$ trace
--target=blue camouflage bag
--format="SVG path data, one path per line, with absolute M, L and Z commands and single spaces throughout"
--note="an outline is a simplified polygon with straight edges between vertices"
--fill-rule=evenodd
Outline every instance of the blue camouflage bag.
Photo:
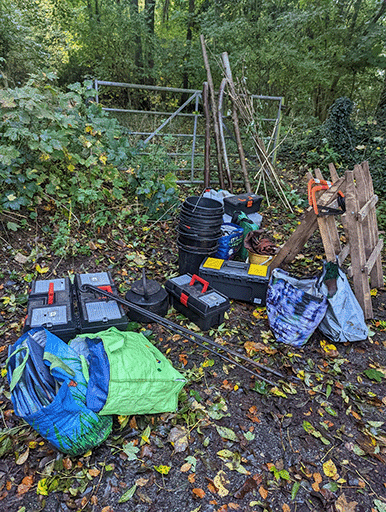
M 319 325 L 326 313 L 327 307 L 327 299 L 318 289 L 318 277 L 313 278 L 297 279 L 281 269 L 277 268 L 272 271 L 267 293 L 266 302 L 267 315 L 271 329 L 277 341 L 299 347 L 305 344 Z
M 100 416 L 86 407 L 87 377 L 87 362 L 58 337 L 43 328 L 36 328 L 29 331 L 19 338 L 13 346 L 9 347 L 7 363 L 7 378 L 10 385 L 11 397 L 15 412 L 34 428 L 40 435 L 61 451 L 70 455 L 80 455 L 103 442 L 112 430 L 112 416 Z

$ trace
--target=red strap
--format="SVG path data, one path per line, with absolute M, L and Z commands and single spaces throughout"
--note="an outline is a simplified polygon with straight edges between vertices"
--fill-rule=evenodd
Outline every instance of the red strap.
M 50 305 L 54 303 L 54 283 L 52 282 L 49 283 L 48 298 L 48 304 L 50 304 Z
M 180 301 L 183 305 L 187 307 L 187 304 L 189 296 L 186 294 L 182 292 L 181 291 Z

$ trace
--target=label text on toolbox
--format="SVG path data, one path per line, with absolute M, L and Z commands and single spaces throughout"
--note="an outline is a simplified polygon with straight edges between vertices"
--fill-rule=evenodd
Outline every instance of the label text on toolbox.
M 203 267 L 213 269 L 221 269 L 222 265 L 223 265 L 224 261 L 223 259 L 211 258 L 209 256 L 203 265 Z
M 264 265 L 252 264 L 251 263 L 247 274 L 254 275 L 265 277 L 267 274 L 268 267 Z

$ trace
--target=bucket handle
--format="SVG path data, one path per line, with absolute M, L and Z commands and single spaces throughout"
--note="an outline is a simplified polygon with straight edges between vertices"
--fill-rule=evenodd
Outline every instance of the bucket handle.
M 194 273 L 189 284 L 189 286 L 193 286 L 196 280 L 197 281 L 204 285 L 203 286 L 201 293 L 205 293 L 207 291 L 209 284 L 210 283 L 199 276 L 195 274 Z

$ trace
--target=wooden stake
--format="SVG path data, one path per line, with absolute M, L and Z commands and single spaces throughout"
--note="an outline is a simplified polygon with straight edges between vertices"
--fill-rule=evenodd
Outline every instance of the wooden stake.
M 203 104 L 205 120 L 205 135 L 204 158 L 204 187 L 207 188 L 210 186 L 210 116 L 208 87 L 208 83 L 204 81 L 203 86 Z
M 225 187 L 223 173 L 222 161 L 221 154 L 221 147 L 219 131 L 217 105 L 215 95 L 214 87 L 209 62 L 206 50 L 205 38 L 201 33 L 200 38 L 202 49 L 204 64 L 207 74 L 207 78 L 209 90 L 211 101 L 213 120 L 213 125 L 215 137 L 216 150 L 217 154 L 217 163 L 219 178 L 219 183 L 221 188 L 224 189 Z
M 236 93 L 231 70 L 230 66 L 229 59 L 227 52 L 222 53 L 222 59 L 225 71 L 225 75 L 231 92 L 232 104 L 233 105 L 232 112 L 232 117 L 236 139 L 242 172 L 244 177 L 244 182 L 247 193 L 251 193 L 252 190 L 246 165 L 245 155 L 243 147 L 242 142 L 239 125 L 239 121 L 237 111 L 237 107 L 234 100 Z
M 233 187 L 228 158 L 227 151 L 224 134 L 223 125 L 223 118 L 222 114 L 223 102 L 223 98 L 227 81 L 225 77 L 221 82 L 219 92 L 218 115 L 220 138 L 222 146 L 222 156 L 223 156 L 226 173 L 229 185 L 229 191 L 233 194 Z

